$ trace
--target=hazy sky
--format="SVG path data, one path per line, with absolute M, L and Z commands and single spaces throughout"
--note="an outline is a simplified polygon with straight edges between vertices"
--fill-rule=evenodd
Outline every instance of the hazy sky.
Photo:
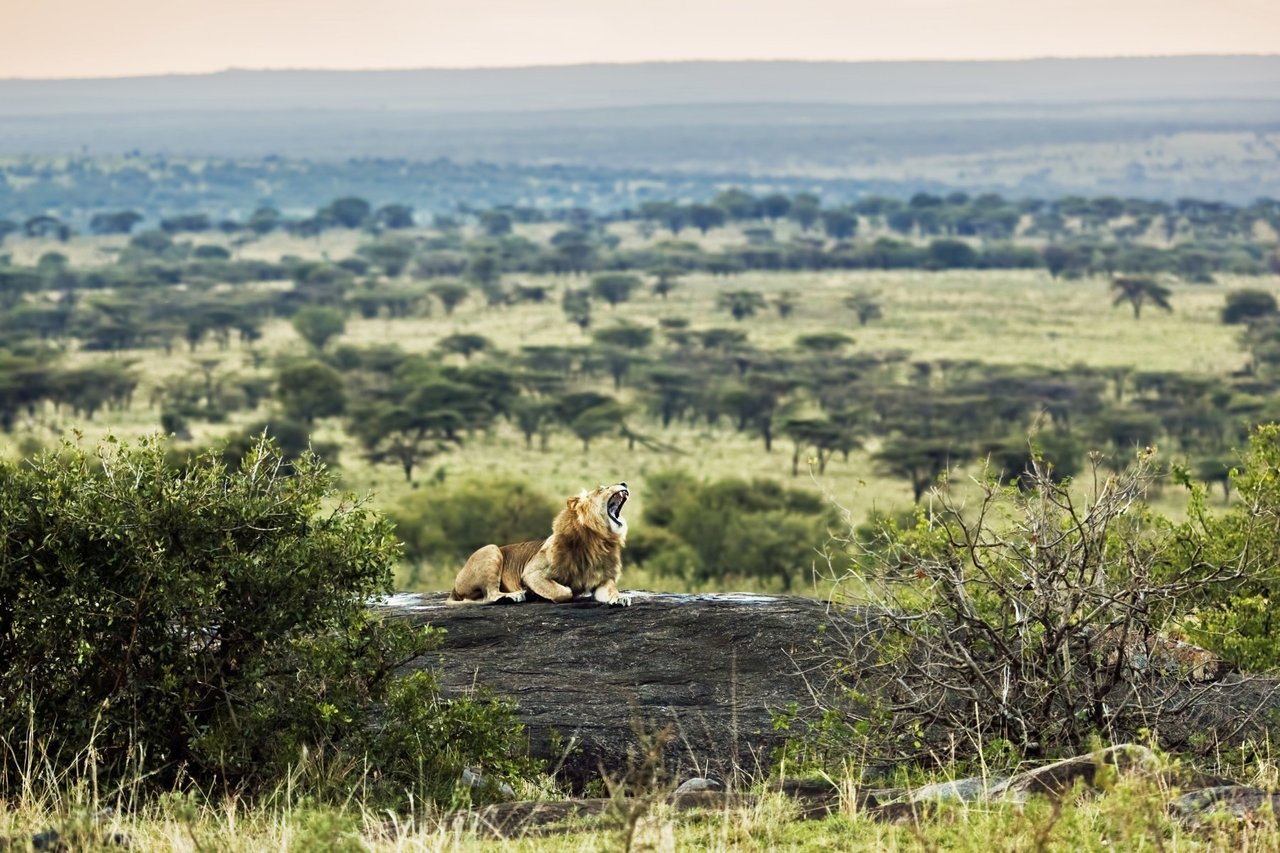
M 1280 52 L 1280 0 L 99 0 L 0 0 L 0 77 L 68 77 L 214 71 L 227 68 L 405 68 L 532 65 L 686 59 L 946 59 Z

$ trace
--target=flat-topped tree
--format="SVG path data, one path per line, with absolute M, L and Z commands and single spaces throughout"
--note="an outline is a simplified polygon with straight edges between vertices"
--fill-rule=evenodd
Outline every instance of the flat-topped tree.
M 1169 301 L 1172 291 L 1148 277 L 1117 277 L 1111 281 L 1111 288 L 1116 294 L 1112 306 L 1119 306 L 1127 301 L 1132 308 L 1135 320 L 1139 320 L 1142 309 L 1148 302 L 1167 312 L 1172 312 L 1173 308 Z
M 641 281 L 638 276 L 622 273 L 605 273 L 592 277 L 590 294 L 609 303 L 612 308 L 616 308 L 618 304 L 629 301 L 634 293 L 641 285 Z
M 854 311 L 861 326 L 865 326 L 869 321 L 883 317 L 880 304 L 876 300 L 874 294 L 859 292 L 845 298 L 844 303 L 850 310 Z
M 881 471 L 887 475 L 908 481 L 912 490 L 914 502 L 919 503 L 925 492 L 944 473 L 951 467 L 966 461 L 967 451 L 961 444 L 946 438 L 898 436 L 887 440 L 873 456 L 873 460 Z
M 345 331 L 345 315 L 339 310 L 325 306 L 308 306 L 298 311 L 293 317 L 292 324 L 296 332 L 317 351 L 323 350 L 327 343 Z
M 759 291 L 741 290 L 737 291 L 722 292 L 717 299 L 717 306 L 722 310 L 728 311 L 735 320 L 740 321 L 752 316 L 765 307 L 765 298 Z
M 407 401 L 402 403 L 380 403 L 360 408 L 351 419 L 351 430 L 364 447 L 369 460 L 376 463 L 390 462 L 400 466 L 407 482 L 412 482 L 413 471 L 424 462 L 445 451 L 452 445 L 462 444 L 458 433 L 463 425 L 463 419 L 455 412 L 444 410 L 425 410 Z
M 445 311 L 446 316 L 451 316 L 459 305 L 466 300 L 470 293 L 469 288 L 459 282 L 453 281 L 444 281 L 433 284 L 428 288 L 428 292 L 439 300 Z

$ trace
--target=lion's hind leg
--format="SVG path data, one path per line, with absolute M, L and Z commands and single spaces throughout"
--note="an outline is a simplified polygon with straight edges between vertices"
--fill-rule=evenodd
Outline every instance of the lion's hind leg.
M 501 592 L 501 579 L 503 564 L 503 555 L 498 545 L 487 545 L 474 552 L 459 573 L 453 589 L 445 603 L 451 605 L 489 604 L 504 598 L 521 603 L 525 598 L 524 590 L 513 592 Z

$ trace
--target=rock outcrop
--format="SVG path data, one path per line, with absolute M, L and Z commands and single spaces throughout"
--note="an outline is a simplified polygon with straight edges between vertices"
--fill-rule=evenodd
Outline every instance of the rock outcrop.
M 536 754 L 559 766 L 561 775 L 580 784 L 604 771 L 619 777 L 642 742 L 636 730 L 650 733 L 669 726 L 673 736 L 665 748 L 666 767 L 680 778 L 713 776 L 735 791 L 741 778 L 767 768 L 786 734 L 774 728 L 775 715 L 793 705 L 812 710 L 815 698 L 834 688 L 820 644 L 823 637 L 870 624 L 866 613 L 842 612 L 823 602 L 798 597 L 737 594 L 685 595 L 636 592 L 631 607 L 608 607 L 588 600 L 558 605 L 540 601 L 472 607 L 445 607 L 443 594 L 398 594 L 379 605 L 387 616 L 447 629 L 443 648 L 410 663 L 410 668 L 437 667 L 446 691 L 459 693 L 483 686 L 516 702 Z M 1161 686 L 1168 709 L 1159 732 L 1163 745 L 1174 750 L 1202 748 L 1216 739 L 1228 741 L 1280 714 L 1280 679 L 1246 677 L 1223 670 L 1221 674 Z
M 636 728 L 651 733 L 670 725 L 673 736 L 666 748 L 666 765 L 673 770 L 728 779 L 739 769 L 751 773 L 768 766 L 784 735 L 773 728 L 773 715 L 793 703 L 813 705 L 808 679 L 822 677 L 810 671 L 817 662 L 815 643 L 831 616 L 828 605 L 811 599 L 741 594 L 681 595 L 637 592 L 630 607 L 608 607 L 588 600 L 559 605 L 543 602 L 446 608 L 441 594 L 398 594 L 381 605 L 387 615 L 447 629 L 444 648 L 413 662 L 410 667 L 439 667 L 445 691 L 462 692 L 481 685 L 516 701 L 535 753 L 557 764 L 568 778 L 584 782 L 604 769 L 619 774 L 639 744 Z

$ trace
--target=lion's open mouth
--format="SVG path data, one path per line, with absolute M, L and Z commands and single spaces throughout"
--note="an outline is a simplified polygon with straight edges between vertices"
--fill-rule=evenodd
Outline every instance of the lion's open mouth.
M 619 525 L 623 522 L 621 515 L 623 506 L 628 498 L 628 491 L 622 490 L 613 494 L 609 499 L 607 505 L 607 512 L 612 521 Z

